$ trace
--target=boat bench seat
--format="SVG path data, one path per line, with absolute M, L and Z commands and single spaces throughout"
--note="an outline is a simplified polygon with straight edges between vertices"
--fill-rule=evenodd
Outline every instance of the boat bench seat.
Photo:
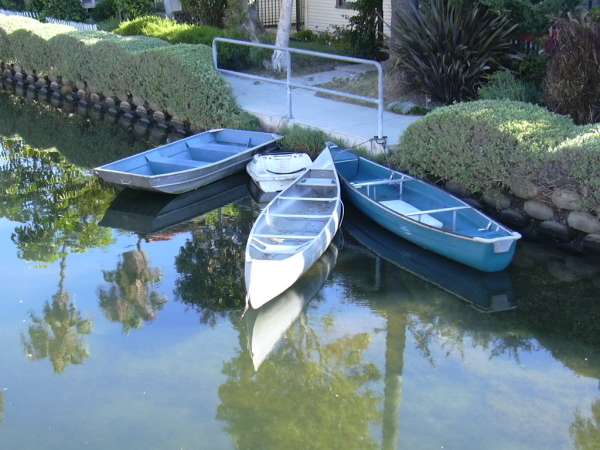
M 402 215 L 414 213 L 418 213 L 420 210 L 414 206 L 402 200 L 397 199 L 397 200 L 382 201 L 381 204 L 386 207 Z M 437 219 L 428 214 L 424 214 L 422 215 L 411 215 L 410 218 L 430 226 L 437 228 L 443 228 L 443 223 Z
M 297 184 L 303 186 L 318 187 L 330 187 L 335 186 L 335 180 L 331 178 L 305 178 Z
M 205 166 L 209 163 L 203 161 L 198 161 L 190 159 L 176 158 L 172 158 L 155 155 L 148 155 L 146 158 L 153 172 L 159 174 L 182 171 Z

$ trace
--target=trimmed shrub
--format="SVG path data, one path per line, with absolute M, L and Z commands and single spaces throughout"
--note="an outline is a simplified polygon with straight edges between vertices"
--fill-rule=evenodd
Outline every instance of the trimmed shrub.
M 409 127 L 403 136 L 396 157 L 398 163 L 420 176 L 430 177 L 436 180 L 451 180 L 461 183 L 474 193 L 499 185 L 508 186 L 508 181 L 515 171 L 524 176 L 530 176 L 540 171 L 539 156 L 561 143 L 570 133 L 573 123 L 567 118 L 553 114 L 538 106 L 510 101 L 474 101 L 436 109 L 421 120 Z
M 600 121 L 600 24 L 592 21 L 588 15 L 578 18 L 570 18 L 557 22 L 555 29 L 551 36 L 551 57 L 548 67 L 545 83 L 545 102 L 550 109 L 559 113 L 570 115 L 576 123 L 584 124 Z
M 35 70 L 41 75 L 60 75 L 66 80 L 87 83 L 91 90 L 126 99 L 129 95 L 145 99 L 151 108 L 164 110 L 181 120 L 189 121 L 196 130 L 222 126 L 239 127 L 255 127 L 257 123 L 239 110 L 225 81 L 213 70 L 210 48 L 202 45 L 169 45 L 162 40 L 143 37 L 122 37 L 102 32 L 78 32 L 69 27 L 41 24 L 35 21 L 19 20 L 20 29 L 15 30 L 13 18 L 0 18 L 0 54 L 5 62 L 20 64 L 28 70 Z
M 410 5 L 395 12 L 397 19 L 396 39 L 390 44 L 398 59 L 398 68 L 406 79 L 408 85 L 440 102 L 447 104 L 476 97 L 478 88 L 489 74 L 500 68 L 507 66 L 510 61 L 516 57 L 513 51 L 512 35 L 515 27 L 505 17 L 495 14 L 479 4 L 469 8 L 456 7 L 450 0 L 432 0 L 417 7 Z
M 553 187 L 567 185 L 576 187 L 584 198 L 588 206 L 600 205 L 600 126 L 577 127 L 570 118 L 552 113 L 542 107 L 521 102 L 488 100 L 463 103 L 436 109 L 421 120 L 410 126 L 403 136 L 398 150 L 393 157 L 395 164 L 410 171 L 416 175 L 438 181 L 455 181 L 465 186 L 469 191 L 481 193 L 490 188 L 508 188 L 512 177 L 525 177 L 548 191 Z
M 510 100 L 531 103 L 538 103 L 541 94 L 536 88 L 534 84 L 516 79 L 512 72 L 505 70 L 495 72 L 490 76 L 488 82 L 480 88 L 479 93 L 480 100 Z

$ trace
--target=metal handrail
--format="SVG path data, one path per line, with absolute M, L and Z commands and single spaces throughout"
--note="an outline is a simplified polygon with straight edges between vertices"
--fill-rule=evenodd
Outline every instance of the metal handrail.
M 220 72 L 244 78 L 287 86 L 288 114 L 288 119 L 293 119 L 292 93 L 294 88 L 304 89 L 348 98 L 372 103 L 377 105 L 377 138 L 383 138 L 384 92 L 383 66 L 378 61 L 332 54 L 301 49 L 292 48 L 227 38 L 218 37 L 213 40 L 212 51 L 214 68 Z M 376 67 L 378 74 L 378 94 L 377 98 L 358 95 L 320 87 L 303 84 L 292 81 L 292 54 L 297 54 L 352 63 L 371 65 Z M 279 80 L 258 75 L 250 74 L 227 69 L 218 68 L 218 44 L 219 42 L 284 52 L 287 58 L 287 73 L 286 80 Z

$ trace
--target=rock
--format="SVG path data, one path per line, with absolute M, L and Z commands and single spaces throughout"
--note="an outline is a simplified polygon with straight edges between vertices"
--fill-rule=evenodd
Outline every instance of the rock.
M 583 240 L 583 245 L 584 249 L 593 253 L 597 253 L 600 254 L 600 234 L 588 234 Z
M 551 219 L 554 217 L 554 213 L 553 209 L 549 206 L 539 201 L 535 200 L 529 200 L 524 203 L 524 209 L 527 214 L 537 220 L 546 221 Z
M 576 230 L 591 234 L 596 233 L 600 233 L 600 222 L 597 218 L 590 214 L 586 212 L 577 211 L 573 211 L 569 213 L 567 218 L 567 222 L 570 227 Z
M 395 101 L 388 104 L 388 109 L 396 113 L 403 114 L 409 114 L 412 110 L 418 106 L 418 105 L 413 102 L 409 101 Z
M 567 241 L 571 239 L 573 235 L 571 231 L 568 226 L 553 220 L 547 220 L 540 223 L 539 228 L 540 232 L 545 235 L 554 239 L 561 241 Z
M 511 206 L 511 201 L 509 197 L 501 192 L 499 191 L 492 190 L 484 192 L 482 197 L 482 201 L 487 205 L 495 209 L 500 210 L 508 208 Z
M 561 189 L 559 188 L 554 191 L 551 198 L 554 205 L 560 209 L 571 210 L 576 210 L 580 208 L 581 204 L 581 198 L 578 193 L 568 189 Z
M 468 196 L 469 193 L 466 187 L 465 188 L 462 184 L 452 181 L 447 181 L 444 186 L 445 189 L 451 193 L 456 195 L 460 197 L 464 197 Z
M 504 223 L 513 228 L 520 229 L 524 228 L 529 224 L 530 220 L 526 214 L 520 210 L 515 208 L 510 208 L 500 211 L 500 220 Z
M 510 181 L 510 189 L 513 194 L 518 197 L 526 200 L 534 198 L 539 194 L 539 189 L 536 185 L 526 178 L 522 177 L 513 177 Z

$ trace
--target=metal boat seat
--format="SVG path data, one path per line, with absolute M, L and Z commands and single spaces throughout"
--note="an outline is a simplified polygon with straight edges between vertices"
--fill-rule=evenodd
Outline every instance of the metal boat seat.
M 438 228 L 443 228 L 443 223 L 437 219 L 428 214 L 429 211 L 422 211 L 410 204 L 402 200 L 397 199 L 397 200 L 382 201 L 381 204 L 386 207 L 402 215 L 410 217 L 419 222 Z
M 207 165 L 208 163 L 204 161 L 199 161 L 190 159 L 176 158 L 172 158 L 155 155 L 147 155 L 146 158 L 153 172 L 157 174 L 162 174 L 179 171 L 202 167 Z

